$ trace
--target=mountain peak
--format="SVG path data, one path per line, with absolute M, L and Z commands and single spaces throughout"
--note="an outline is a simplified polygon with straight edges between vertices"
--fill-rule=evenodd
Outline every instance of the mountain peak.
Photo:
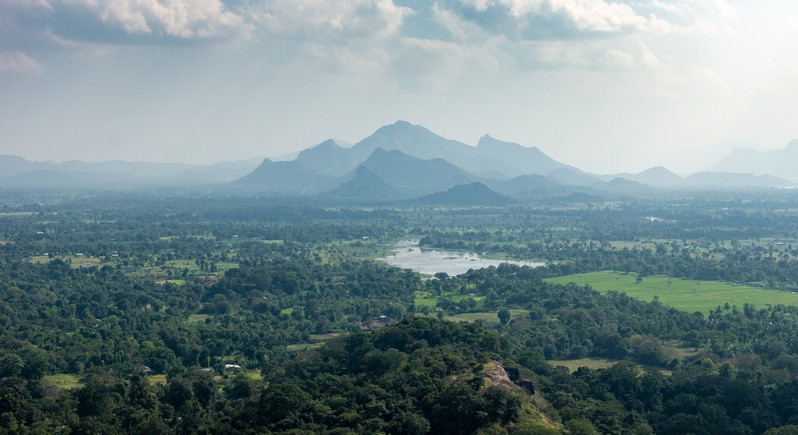
M 342 147 L 333 139 L 328 139 L 323 142 L 311 148 L 305 149 L 298 154 L 296 160 L 307 168 L 318 172 L 333 176 L 339 176 L 344 174 L 353 168 L 358 162 L 350 156 L 347 149 Z
M 401 196 L 400 192 L 395 188 L 386 182 L 374 171 L 364 165 L 359 165 L 355 170 L 351 179 L 345 182 L 336 188 L 322 195 L 324 197 L 351 200 L 362 200 L 379 202 L 383 201 L 396 199 Z
M 798 183 L 798 176 L 796 176 L 795 168 L 798 163 L 798 139 L 793 139 L 782 149 L 774 149 L 762 151 L 735 148 L 731 153 L 707 169 L 714 172 L 747 173 L 758 175 L 770 175 Z
M 492 190 L 484 184 L 479 182 L 473 182 L 466 184 L 456 185 L 445 191 L 439 191 L 418 199 L 419 203 L 436 204 L 463 205 L 470 205 L 495 206 L 509 204 L 515 202 L 510 198 L 500 194 Z
M 639 173 L 638 175 L 645 175 L 649 174 L 666 175 L 670 176 L 673 175 L 677 175 L 671 171 L 663 166 L 654 166 Z
M 507 145 L 521 146 L 518 144 L 512 143 L 499 140 L 493 137 L 488 134 L 484 134 L 480 139 L 476 147 L 496 146 Z
M 316 146 L 316 148 L 325 147 L 340 147 L 340 146 L 335 140 L 330 138 L 325 140 Z

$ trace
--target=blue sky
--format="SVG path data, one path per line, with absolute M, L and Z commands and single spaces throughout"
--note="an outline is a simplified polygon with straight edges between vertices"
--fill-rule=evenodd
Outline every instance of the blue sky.
M 15 154 L 31 159 L 100 161 L 114 159 L 203 163 L 287 154 L 332 137 L 354 143 L 381 126 L 401 119 L 425 126 L 441 135 L 475 145 L 483 134 L 539 148 L 556 159 L 596 173 L 639 171 L 661 163 L 679 172 L 697 171 L 722 158 L 734 145 L 760 149 L 781 148 L 798 135 L 795 109 L 798 98 L 798 1 L 669 0 L 636 1 L 582 0 L 336 0 L 0 0 L 0 154 Z

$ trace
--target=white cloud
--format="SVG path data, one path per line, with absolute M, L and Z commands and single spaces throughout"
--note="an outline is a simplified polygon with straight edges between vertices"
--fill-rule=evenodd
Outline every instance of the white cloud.
M 444 80 L 452 79 L 466 72 L 494 72 L 500 69 L 500 63 L 495 49 L 489 41 L 481 46 L 472 46 L 437 40 L 410 38 L 403 38 L 402 43 L 402 49 L 396 63 L 396 68 L 406 71 L 413 71 L 421 73 L 433 72 Z
M 563 33 L 575 31 L 582 32 L 617 33 L 625 31 L 648 30 L 656 23 L 647 17 L 640 15 L 629 5 L 601 0 L 461 0 L 462 4 L 473 9 L 477 13 L 484 14 L 490 10 L 497 11 L 503 11 L 513 18 L 522 22 L 529 19 L 551 20 L 565 27 L 561 29 L 548 29 Z
M 152 34 L 187 39 L 217 37 L 249 31 L 251 27 L 242 16 L 228 10 L 220 0 L 53 0 L 53 4 L 58 3 L 68 6 L 92 11 L 96 18 L 107 25 L 117 27 L 132 35 L 147 35 Z
M 351 47 L 347 45 L 341 45 L 329 46 L 314 42 L 304 44 L 303 47 L 315 60 L 323 65 L 334 67 L 336 71 L 343 71 L 360 74 L 377 73 L 385 72 L 385 67 L 390 61 L 390 54 L 381 48 L 373 47 Z
M 640 59 L 640 63 L 646 67 L 655 69 L 664 66 L 664 61 L 652 51 L 650 47 L 643 43 L 638 44 L 641 52 Z
M 738 17 L 738 13 L 734 6 L 727 0 L 705 0 L 699 1 L 691 0 L 667 1 L 656 0 L 650 3 L 651 9 L 661 18 L 672 25 L 671 29 L 682 32 L 689 32 L 702 34 L 713 33 L 732 33 L 734 25 Z
M 315 36 L 362 38 L 391 35 L 397 33 L 406 16 L 412 13 L 411 9 L 395 5 L 392 0 L 363 0 L 341 1 L 313 0 L 276 0 L 264 3 L 256 8 L 255 15 L 259 23 L 273 34 L 288 37 L 311 38 Z
M 604 58 L 605 62 L 610 66 L 615 66 L 627 68 L 632 67 L 637 65 L 637 62 L 633 54 L 622 50 L 611 48 L 606 51 Z
M 27 74 L 40 75 L 44 73 L 45 69 L 44 65 L 35 59 L 20 51 L 13 51 L 11 52 L 0 52 L 0 73 L 10 73 Z

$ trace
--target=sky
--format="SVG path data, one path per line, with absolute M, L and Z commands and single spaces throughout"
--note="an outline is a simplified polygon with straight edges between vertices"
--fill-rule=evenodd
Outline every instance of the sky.
M 295 152 L 331 138 L 354 143 L 398 119 L 422 125 L 442 136 L 475 145 L 483 134 L 539 149 L 557 160 L 596 173 L 638 172 L 660 164 L 683 174 L 707 168 L 738 146 L 760 150 L 784 148 L 798 133 L 798 3 L 793 0 L 437 0 L 0 0 L 0 152 L 37 160 L 132 160 L 204 164 Z

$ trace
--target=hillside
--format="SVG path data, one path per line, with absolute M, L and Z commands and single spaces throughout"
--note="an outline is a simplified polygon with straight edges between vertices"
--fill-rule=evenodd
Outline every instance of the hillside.
M 402 193 L 398 189 L 383 180 L 373 171 L 364 165 L 356 169 L 353 177 L 331 191 L 323 193 L 320 197 L 328 199 L 340 200 L 358 202 L 385 202 L 399 199 L 403 197 Z
M 251 173 L 235 181 L 234 185 L 253 188 L 258 190 L 277 194 L 294 195 L 302 195 L 318 193 L 334 182 L 334 178 L 308 169 L 296 161 L 282 162 L 275 162 L 267 159 Z
M 456 166 L 443 159 L 437 158 L 426 160 L 408 155 L 398 150 L 388 151 L 378 147 L 362 165 L 369 169 L 376 174 L 383 180 L 409 196 L 421 196 L 437 191 L 445 190 L 456 185 L 472 182 L 473 176 Z
M 452 205 L 493 206 L 507 205 L 516 201 L 508 197 L 500 194 L 492 190 L 482 183 L 478 182 L 474 182 L 466 185 L 458 185 L 442 192 L 436 192 L 420 198 L 415 202 L 419 204 Z
M 736 148 L 728 155 L 709 168 L 709 171 L 723 172 L 750 173 L 756 175 L 768 175 L 788 180 L 794 183 L 798 183 L 798 171 L 794 168 L 798 168 L 798 139 L 794 139 L 786 145 L 783 149 L 763 151 L 759 151 L 743 148 Z
M 295 160 L 307 169 L 324 174 L 332 176 L 341 176 L 352 170 L 362 160 L 358 160 L 357 155 L 349 149 L 341 147 L 336 141 L 329 139 L 315 146 L 304 150 L 299 153 Z

